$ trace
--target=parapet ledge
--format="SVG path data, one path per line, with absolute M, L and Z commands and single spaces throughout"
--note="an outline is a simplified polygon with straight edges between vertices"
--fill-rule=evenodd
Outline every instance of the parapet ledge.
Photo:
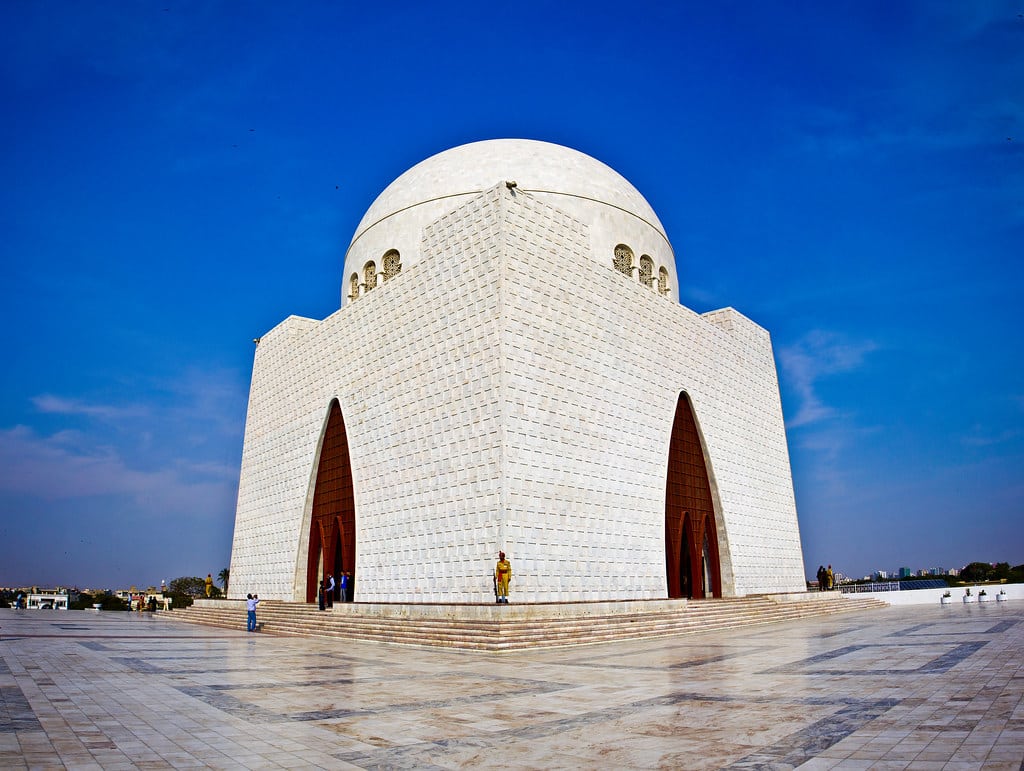
M 246 602 L 246 598 L 234 598 L 230 599 L 226 598 L 211 599 L 203 598 L 197 598 L 193 601 L 193 605 L 198 608 L 207 608 L 237 610 L 241 609 L 245 609 L 242 604 Z
M 277 325 L 258 339 L 257 346 L 270 342 L 281 342 L 289 340 L 294 340 L 303 336 L 311 330 L 317 327 L 321 322 L 314 319 L 291 315 Z
M 727 307 L 720 309 L 700 314 L 702 318 L 717 327 L 729 333 L 762 338 L 766 341 L 770 339 L 770 334 L 766 329 L 731 307 Z

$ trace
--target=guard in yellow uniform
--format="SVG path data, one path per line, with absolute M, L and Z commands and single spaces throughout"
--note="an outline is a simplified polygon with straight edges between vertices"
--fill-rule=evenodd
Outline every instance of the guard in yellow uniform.
M 500 604 L 508 604 L 508 588 L 512 573 L 510 562 L 507 560 L 504 552 L 499 552 L 499 559 L 496 565 L 495 571 L 496 597 L 496 602 Z
M 207 598 L 211 597 L 213 586 L 213 582 L 212 575 L 208 574 L 205 580 L 205 593 Z

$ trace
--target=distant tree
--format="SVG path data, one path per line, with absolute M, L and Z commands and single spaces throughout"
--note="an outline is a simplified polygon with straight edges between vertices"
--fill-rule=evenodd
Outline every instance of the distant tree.
M 118 596 L 108 592 L 98 592 L 93 594 L 81 592 L 77 603 L 72 603 L 70 607 L 73 609 L 91 609 L 93 605 L 99 603 L 103 611 L 124 611 L 129 609 L 127 602 L 123 600 Z
M 218 579 L 222 585 L 225 593 L 227 592 L 230 574 L 229 568 L 225 567 L 220 571 L 218 575 Z
M 181 577 L 173 579 L 169 585 L 169 594 L 176 595 L 188 596 L 194 598 L 205 596 L 205 579 L 197 576 L 192 577 Z
M 996 580 L 1007 580 L 1010 576 L 1011 570 L 1009 564 L 1006 562 L 995 563 L 992 577 Z
M 180 609 L 191 606 L 194 602 L 195 598 L 205 596 L 205 579 L 197 576 L 190 577 L 179 577 L 170 581 L 167 592 L 172 598 L 172 607 Z
M 111 610 L 126 611 L 130 610 L 129 603 L 117 595 L 110 592 L 105 592 L 94 597 L 94 602 L 101 602 L 103 610 Z
M 963 582 L 981 582 L 991 580 L 993 576 L 994 571 L 992 567 L 989 563 L 981 562 L 972 562 L 962 569 L 960 577 Z

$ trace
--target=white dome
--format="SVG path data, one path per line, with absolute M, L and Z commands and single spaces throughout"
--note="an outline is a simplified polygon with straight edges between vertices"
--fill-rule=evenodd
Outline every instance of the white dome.
M 660 254 L 659 264 L 668 267 L 673 291 L 676 287 L 674 256 L 660 220 L 639 191 L 615 170 L 583 153 L 554 143 L 523 139 L 496 139 L 465 144 L 431 156 L 402 174 L 379 195 L 361 219 L 346 254 L 344 277 L 360 272 L 367 260 L 379 260 L 386 251 L 398 249 L 405 269 L 417 261 L 422 227 L 459 206 L 465 200 L 506 181 L 516 181 L 518 189 L 532 194 L 591 227 L 596 258 L 610 265 L 615 244 L 626 243 L 637 253 Z M 347 282 L 343 282 L 342 301 L 347 302 Z

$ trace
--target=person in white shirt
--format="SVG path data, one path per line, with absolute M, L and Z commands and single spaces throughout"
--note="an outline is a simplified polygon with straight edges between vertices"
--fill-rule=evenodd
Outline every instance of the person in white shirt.
M 247 631 L 252 632 L 256 631 L 256 608 L 259 602 L 258 595 L 248 594 L 247 597 Z

